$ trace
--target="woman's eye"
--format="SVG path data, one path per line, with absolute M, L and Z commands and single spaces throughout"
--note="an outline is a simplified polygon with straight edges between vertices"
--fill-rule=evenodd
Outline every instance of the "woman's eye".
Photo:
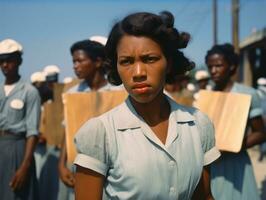
M 124 60 L 120 60 L 119 63 L 121 65 L 127 65 L 131 64 L 131 63 L 130 59 L 122 59 Z
M 159 61 L 159 58 L 154 56 L 146 56 L 148 57 L 144 57 L 143 60 L 145 63 L 153 63 L 157 61 L 158 59 Z

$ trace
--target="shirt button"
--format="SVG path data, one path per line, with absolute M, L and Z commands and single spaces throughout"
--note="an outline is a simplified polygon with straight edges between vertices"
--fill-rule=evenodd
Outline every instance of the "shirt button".
M 172 168 L 173 167 L 175 166 L 175 162 L 171 160 L 170 162 L 169 160 L 169 164 Z
M 174 187 L 170 187 L 170 191 L 169 189 L 170 194 L 174 194 L 176 190 L 175 189 Z

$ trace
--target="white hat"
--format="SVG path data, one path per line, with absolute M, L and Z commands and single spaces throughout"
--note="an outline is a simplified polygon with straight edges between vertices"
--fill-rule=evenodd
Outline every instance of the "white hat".
M 192 91 L 192 92 L 196 90 L 196 88 L 194 84 L 192 83 L 188 83 L 186 88 L 188 89 L 186 90 Z
M 262 77 L 257 80 L 257 84 L 260 85 L 265 86 L 266 84 L 266 78 Z
M 35 72 L 31 75 L 30 80 L 31 78 L 31 83 L 40 82 L 44 82 L 46 79 L 46 77 L 44 73 L 42 72 Z
M 59 74 L 60 70 L 58 66 L 54 65 L 49 65 L 45 67 L 44 68 L 43 72 L 44 72 L 46 76 L 51 76 L 52 75 Z
M 65 84 L 69 83 L 73 81 L 73 78 L 71 77 L 65 77 L 63 80 L 64 85 Z
M 199 70 L 195 73 L 195 77 L 196 81 L 200 81 L 201 80 L 210 78 L 210 77 L 207 71 L 203 70 Z
M 107 38 L 103 36 L 94 35 L 96 36 L 92 36 L 89 38 L 91 41 L 95 41 L 100 43 L 105 46 L 107 41 Z
M 16 41 L 12 39 L 5 39 L 0 42 L 0 55 L 3 54 L 10 54 L 16 52 L 17 52 L 17 51 L 22 53 L 23 47 L 22 49 L 22 45 Z

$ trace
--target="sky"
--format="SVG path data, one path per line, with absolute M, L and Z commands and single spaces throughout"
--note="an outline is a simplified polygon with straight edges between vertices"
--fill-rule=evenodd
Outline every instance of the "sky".
M 166 10 L 172 12 L 175 17 L 175 27 L 180 31 L 185 31 L 190 33 L 192 37 L 190 44 L 184 51 L 185 55 L 195 62 L 197 67 L 204 67 L 204 57 L 208 49 L 210 49 L 213 43 L 212 23 L 212 0 L 0 0 L 0 40 L 11 38 L 16 40 L 22 44 L 24 49 L 23 58 L 23 62 L 20 68 L 20 73 L 25 79 L 29 79 L 32 73 L 38 71 L 42 71 L 45 66 L 53 64 L 58 65 L 61 71 L 60 76 L 60 80 L 68 76 L 74 76 L 72 65 L 72 59 L 69 50 L 70 46 L 74 43 L 81 40 L 86 39 L 94 35 L 102 35 L 107 37 L 111 28 L 116 21 L 120 20 L 127 15 L 134 12 L 144 11 L 156 13 Z M 240 42 L 247 37 L 255 30 L 260 30 L 266 27 L 266 0 L 239 0 L 240 4 L 239 25 L 239 34 Z M 218 0 L 218 43 L 231 42 L 232 34 L 231 0 Z M 1 72 L 0 77 L 0 81 L 5 80 Z

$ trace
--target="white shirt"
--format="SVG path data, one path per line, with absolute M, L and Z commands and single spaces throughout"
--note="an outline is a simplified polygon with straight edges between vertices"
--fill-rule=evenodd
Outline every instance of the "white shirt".
M 5 96 L 6 95 L 7 97 L 10 93 L 15 87 L 16 83 L 9 85 L 4 85 Z
M 206 115 L 195 109 L 182 106 L 177 104 L 169 98 L 167 98 L 171 106 L 167 138 L 165 144 L 162 143 L 140 116 L 135 111 L 129 99 L 114 109 L 96 118 L 91 119 L 84 124 L 75 136 L 75 142 L 77 147 L 78 153 L 74 163 L 78 165 L 92 170 L 106 176 L 105 190 L 109 199 L 131 200 L 163 200 L 190 199 L 201 177 L 203 166 L 209 164 L 218 158 L 220 154 L 215 146 L 214 129 L 212 124 Z

